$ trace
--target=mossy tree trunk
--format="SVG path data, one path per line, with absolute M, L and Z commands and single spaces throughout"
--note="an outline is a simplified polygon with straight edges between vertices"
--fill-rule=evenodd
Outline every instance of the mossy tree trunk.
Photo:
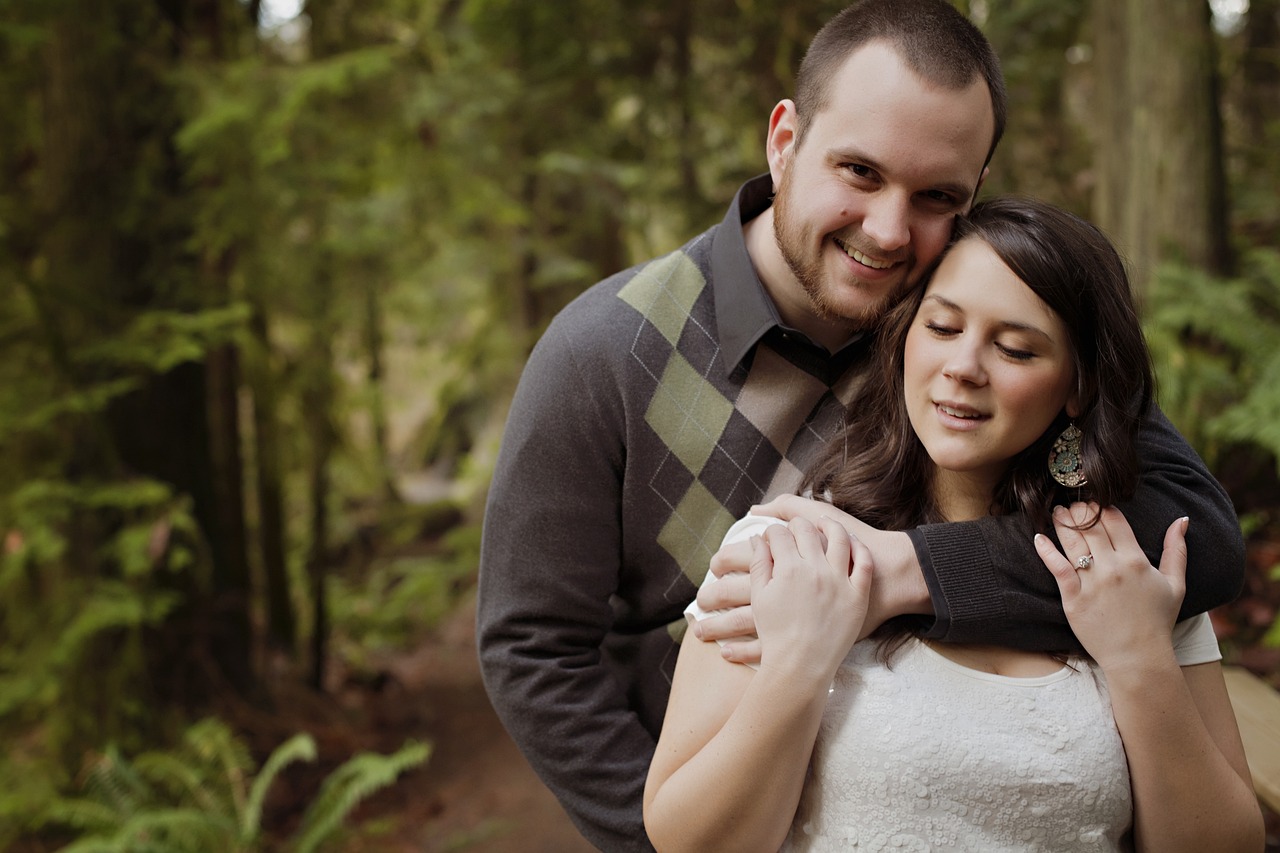
M 1097 0 L 1093 3 L 1098 127 L 1097 181 L 1093 216 L 1127 256 L 1138 294 L 1144 293 L 1149 279 L 1161 261 L 1178 260 L 1213 272 L 1228 273 L 1230 258 L 1215 43 L 1207 0 Z

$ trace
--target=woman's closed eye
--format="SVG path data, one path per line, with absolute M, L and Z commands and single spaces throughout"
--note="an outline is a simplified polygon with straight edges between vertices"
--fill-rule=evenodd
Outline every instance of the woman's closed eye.
M 1020 361 L 1028 361 L 1034 359 L 1038 354 L 1029 350 L 1022 349 L 997 342 L 996 346 L 998 350 L 1008 357 Z
M 934 335 L 940 337 L 950 337 L 959 334 L 960 329 L 934 321 L 930 321 L 925 323 L 926 328 Z

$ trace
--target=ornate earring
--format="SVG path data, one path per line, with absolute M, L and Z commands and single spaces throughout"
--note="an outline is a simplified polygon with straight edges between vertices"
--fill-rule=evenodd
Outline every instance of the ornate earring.
M 1081 443 L 1082 434 L 1072 420 L 1068 426 L 1055 441 L 1048 457 L 1048 466 L 1051 476 L 1062 486 L 1074 488 L 1084 485 L 1088 482 L 1082 472 Z

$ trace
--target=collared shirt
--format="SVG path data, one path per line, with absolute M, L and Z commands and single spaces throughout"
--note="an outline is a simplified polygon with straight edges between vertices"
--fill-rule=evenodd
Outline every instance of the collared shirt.
M 783 323 L 758 274 L 747 249 L 743 226 L 771 206 L 773 198 L 772 177 L 767 172 L 750 180 L 740 187 L 714 236 L 711 257 L 711 276 L 715 297 L 723 366 L 726 372 L 741 364 L 757 343 L 767 335 L 773 336 L 781 347 L 792 349 L 792 358 L 804 360 L 807 371 L 833 382 L 860 354 L 860 343 L 865 333 L 855 332 L 841 349 L 833 354 L 801 332 Z

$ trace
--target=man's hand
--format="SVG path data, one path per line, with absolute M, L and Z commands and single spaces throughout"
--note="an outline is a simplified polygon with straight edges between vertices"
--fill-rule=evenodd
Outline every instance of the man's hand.
M 876 569 L 876 581 L 872 588 L 869 611 L 864 624 L 861 637 L 865 638 L 885 621 L 896 616 L 910 613 L 933 614 L 933 605 L 913 545 L 905 532 L 879 530 L 825 502 L 805 498 L 795 495 L 781 495 L 764 504 L 751 507 L 750 514 L 772 516 L 788 522 L 797 518 L 804 518 L 818 526 L 825 517 L 837 521 L 856 539 L 865 544 L 874 558 Z
M 837 521 L 852 535 L 867 546 L 875 560 L 876 582 L 872 586 L 869 610 L 860 636 L 864 638 L 890 617 L 908 613 L 933 613 L 932 604 L 913 546 L 905 533 L 879 530 L 836 508 L 830 504 L 793 495 L 785 495 L 751 508 L 750 514 L 775 517 L 784 522 L 802 517 L 819 528 L 825 518 Z M 698 605 L 707 611 L 726 611 L 696 623 L 693 630 L 695 636 L 705 641 L 725 641 L 721 654 L 728 660 L 744 663 L 759 663 L 761 655 L 760 641 L 755 635 L 755 622 L 750 605 L 751 587 L 749 577 L 752 555 L 750 542 L 740 542 L 725 546 L 712 557 L 709 570 L 720 580 L 699 590 Z

